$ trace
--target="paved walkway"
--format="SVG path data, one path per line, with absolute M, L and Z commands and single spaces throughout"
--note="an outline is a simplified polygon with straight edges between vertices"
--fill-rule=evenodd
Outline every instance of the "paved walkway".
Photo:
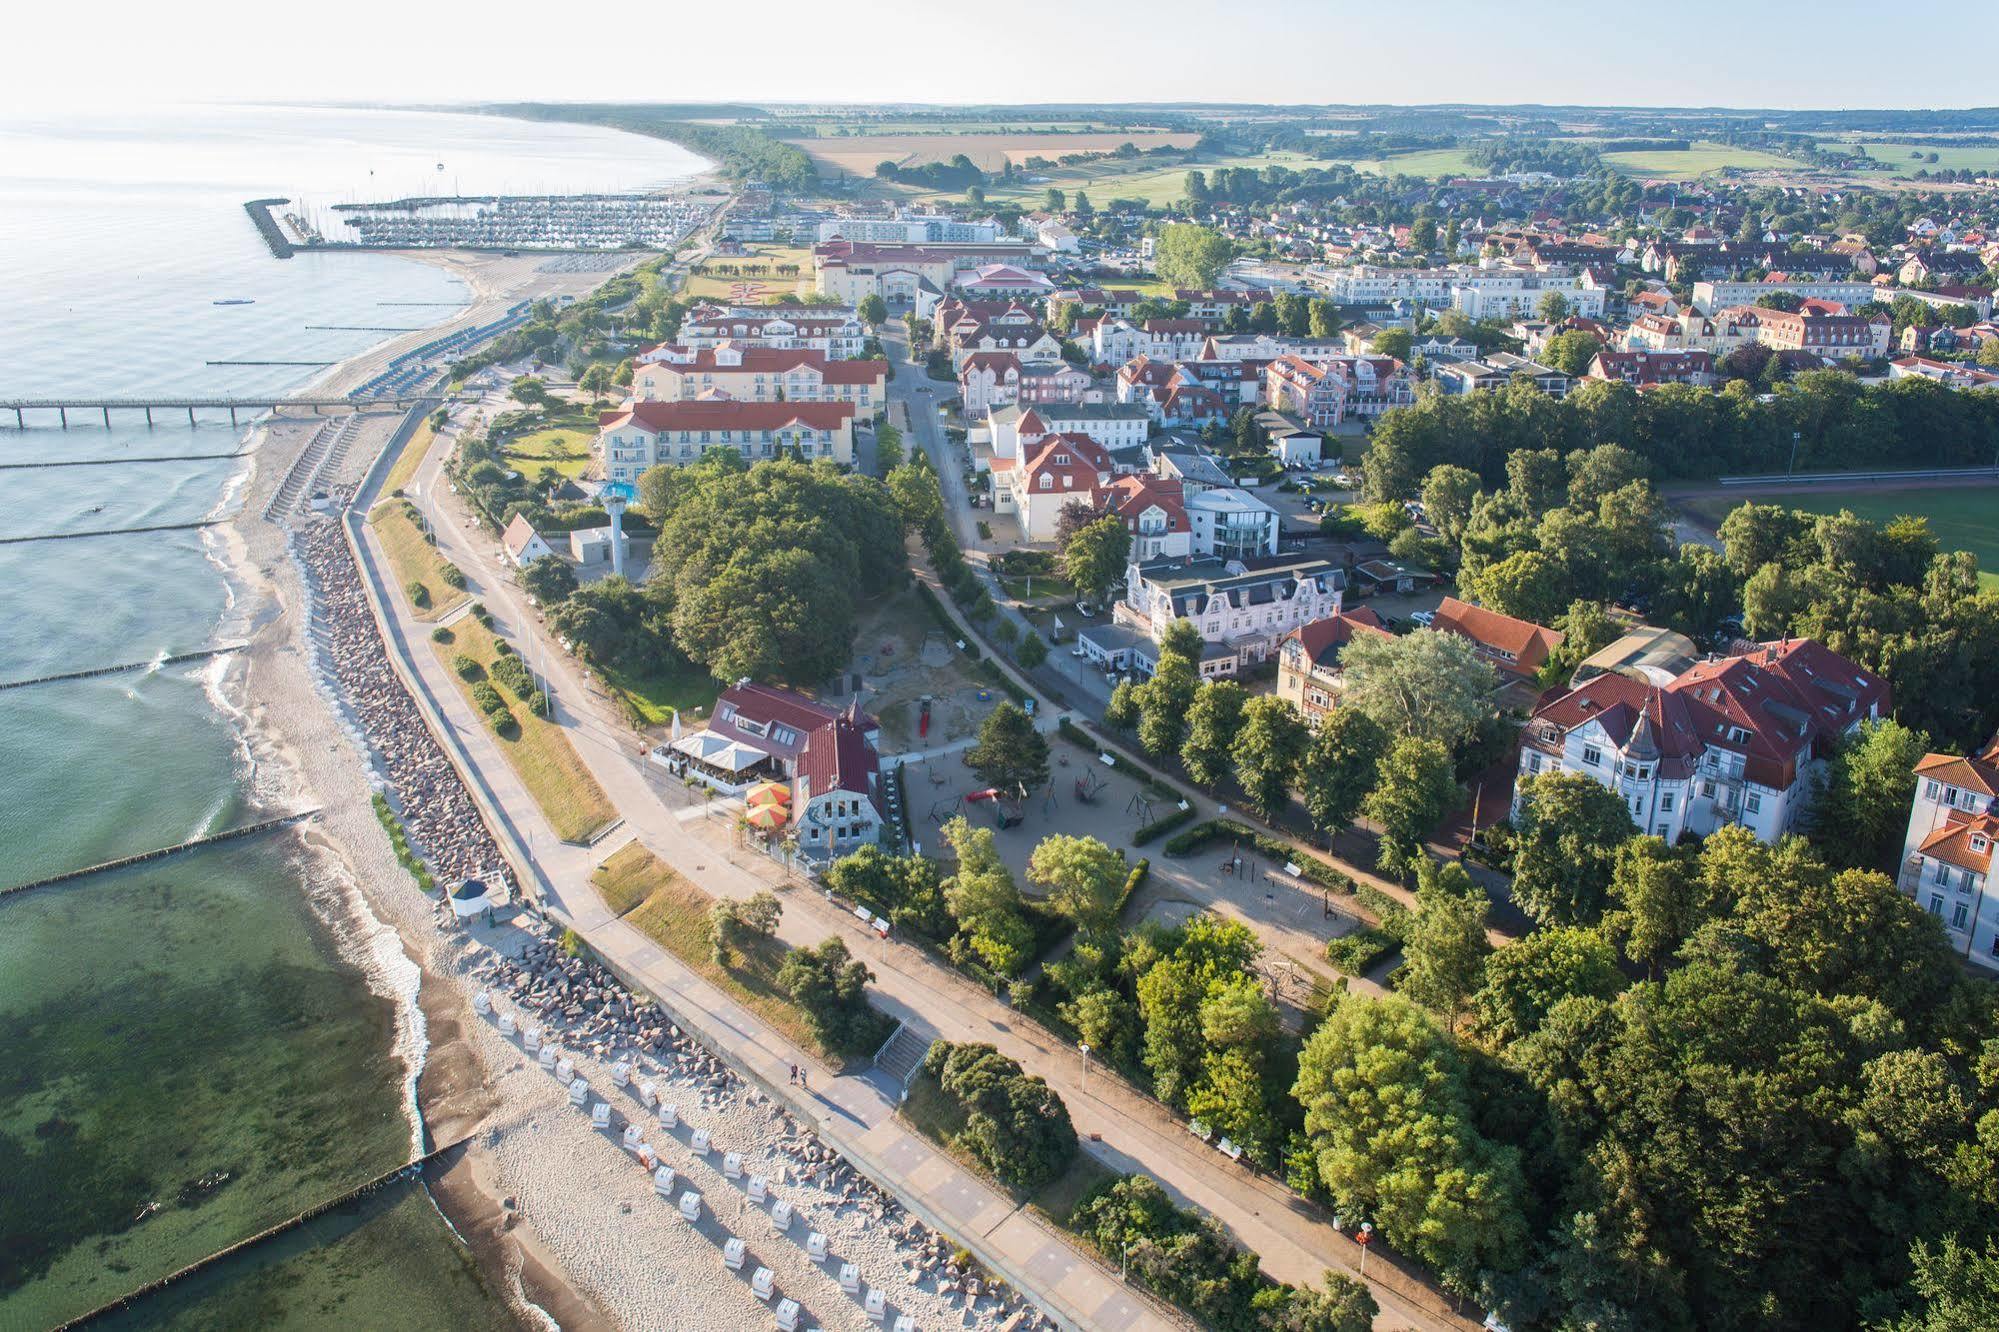
M 1103 1328 L 1168 1326 L 1158 1307 L 1127 1292 L 1109 1273 L 904 1126 L 877 1083 L 864 1076 L 832 1077 L 609 912 L 589 882 L 590 871 L 615 848 L 635 837 L 671 867 L 713 895 L 737 897 L 784 884 L 783 869 L 757 851 L 722 845 L 678 804 L 681 788 L 642 760 L 643 742 L 574 659 L 549 646 L 525 597 L 502 572 L 497 541 L 471 523 L 439 480 L 440 445 L 417 471 L 419 503 L 436 528 L 440 551 L 466 572 L 471 588 L 552 689 L 556 716 L 630 828 L 589 849 L 559 842 L 436 655 L 416 640 L 428 633 L 397 597 L 381 597 L 390 614 L 391 641 L 416 672 L 499 809 L 498 825 L 514 837 L 545 901 L 602 955 L 783 1100 L 795 1095 L 774 1072 L 795 1063 L 814 1067 L 818 1104 L 802 1106 L 828 1138 L 925 1217 L 1078 1326 Z M 1046 1079 L 1065 1100 L 1088 1152 L 1115 1169 L 1150 1173 L 1176 1195 L 1222 1220 L 1278 1280 L 1315 1285 L 1327 1269 L 1355 1271 L 1356 1247 L 1281 1184 L 1238 1168 L 1192 1136 L 1173 1112 L 1102 1071 L 954 969 L 910 945 L 880 941 L 814 891 L 786 891 L 779 936 L 796 947 L 839 933 L 877 975 L 872 994 L 879 1006 L 924 1037 L 987 1041 Z M 1446 1299 L 1377 1257 L 1368 1266 L 1383 1312 L 1382 1329 L 1477 1327 L 1449 1313 Z M 1052 730 L 1057 712 L 1041 699 L 1036 722 Z M 941 601 L 963 633 L 971 633 L 946 595 Z M 1004 659 L 998 667 L 1035 694 Z

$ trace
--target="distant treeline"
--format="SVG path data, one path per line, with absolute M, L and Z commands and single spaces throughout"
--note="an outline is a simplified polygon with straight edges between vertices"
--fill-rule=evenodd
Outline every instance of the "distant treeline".
M 1427 396 L 1412 407 L 1391 410 L 1380 417 L 1364 464 L 1368 495 L 1376 499 L 1410 498 L 1431 469 L 1445 462 L 1471 468 L 1489 488 L 1505 484 L 1507 455 L 1520 448 L 1554 448 L 1563 453 L 1615 442 L 1643 457 L 1661 480 L 1784 471 L 1795 443 L 1799 471 L 1975 466 L 1990 463 L 1999 447 L 1999 394 L 1954 391 L 1927 379 L 1907 378 L 1867 387 L 1838 370 L 1804 372 L 1764 396 L 1734 384 L 1724 393 L 1671 384 L 1642 394 L 1619 382 L 1588 381 L 1559 401 L 1526 387 L 1470 396 Z
M 810 156 L 794 145 L 774 138 L 756 125 L 705 125 L 681 118 L 686 110 L 711 110 L 697 107 L 527 103 L 494 105 L 485 109 L 523 119 L 593 124 L 671 141 L 714 161 L 725 176 L 734 181 L 759 180 L 778 190 L 803 191 L 817 187 L 817 172 Z M 762 115 L 753 108 L 736 108 L 754 115 Z

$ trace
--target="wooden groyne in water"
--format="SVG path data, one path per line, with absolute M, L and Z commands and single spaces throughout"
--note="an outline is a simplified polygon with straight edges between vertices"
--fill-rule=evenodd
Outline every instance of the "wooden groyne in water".
M 0 682 L 0 691 L 108 675 L 175 665 L 243 650 L 248 644 L 232 643 L 135 662 L 111 665 L 53 674 L 27 679 Z
M 248 201 L 242 206 L 276 258 L 289 259 L 296 253 L 296 247 L 286 238 L 271 212 L 273 208 L 285 205 L 291 201 L 286 198 L 267 198 Z
M 316 1205 L 57 1326 L 57 1332 L 88 1325 L 163 1290 L 214 1265 L 266 1243 L 335 1210 L 400 1181 L 418 1178 L 430 1164 L 469 1141 L 469 1135 L 435 1148 L 417 1160 L 385 1172 L 329 1200 Z
M 227 520 L 211 519 L 187 522 L 144 525 L 122 528 L 34 534 L 0 537 L 0 545 L 144 533 L 195 530 L 219 525 Z
M 0 897 L 7 896 L 171 857 L 189 851 L 245 838 L 298 823 L 315 816 L 320 810 L 315 807 L 220 832 L 193 838 L 177 844 L 100 863 L 0 889 Z

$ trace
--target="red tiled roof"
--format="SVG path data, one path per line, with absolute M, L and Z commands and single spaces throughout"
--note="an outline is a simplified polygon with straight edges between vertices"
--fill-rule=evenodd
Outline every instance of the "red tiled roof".
M 1951 809 L 1944 812 L 1944 822 L 1931 832 L 1919 847 L 1922 854 L 1981 874 L 1990 874 L 1994 840 L 1999 838 L 1999 818 L 1991 814 Z
M 1184 492 L 1180 479 L 1161 477 L 1152 473 L 1130 473 L 1116 476 L 1105 489 L 1107 508 L 1111 514 L 1130 514 L 1126 525 L 1136 531 L 1136 518 L 1148 508 L 1156 505 L 1167 515 L 1168 531 L 1184 532 L 1188 530 L 1184 507 Z
M 1989 796 L 1999 796 L 1999 767 L 1981 758 L 1934 753 L 1930 753 L 1913 769 L 1916 775 Z
M 1393 636 L 1384 626 L 1379 616 L 1369 607 L 1342 610 L 1331 616 L 1309 622 L 1292 631 L 1288 637 L 1299 642 L 1309 660 L 1315 665 L 1326 664 L 1337 656 L 1337 651 L 1358 635 L 1373 634 L 1385 637 Z
M 1495 651 L 1510 655 L 1512 660 L 1503 664 L 1521 674 L 1534 674 L 1563 640 L 1563 634 L 1542 626 L 1465 603 L 1454 597 L 1446 597 L 1437 609 L 1432 627 L 1440 631 L 1454 633 Z
M 859 727 L 844 714 L 810 733 L 799 759 L 798 774 L 805 785 L 808 798 L 839 790 L 865 796 L 871 795 L 872 780 L 878 769 L 878 755 Z

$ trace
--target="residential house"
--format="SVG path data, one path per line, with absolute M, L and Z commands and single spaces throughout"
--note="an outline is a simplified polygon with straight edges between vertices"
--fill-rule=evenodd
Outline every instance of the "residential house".
M 1103 496 L 1115 472 L 1105 447 L 1087 435 L 1075 433 L 1053 433 L 1022 440 L 1020 456 L 1003 458 L 995 454 L 990 463 L 995 513 L 1016 515 L 1025 541 L 1033 543 L 1055 542 L 1062 510 L 1074 504 L 1094 511 L 1103 508 Z
M 1266 402 L 1271 408 L 1297 416 L 1305 425 L 1320 429 L 1336 428 L 1349 417 L 1370 418 L 1393 407 L 1410 405 L 1414 400 L 1414 381 L 1401 361 L 1386 357 L 1337 357 L 1311 360 L 1287 353 L 1271 361 L 1265 372 Z
M 1539 673 L 1551 653 L 1563 642 L 1564 634 L 1546 627 L 1463 602 L 1455 597 L 1445 597 L 1436 611 L 1431 627 L 1439 632 L 1448 633 L 1470 640 L 1481 656 L 1497 667 L 1506 677 L 1531 678 Z
M 875 742 L 879 730 L 873 720 L 861 714 L 857 697 L 846 710 L 810 731 L 796 764 L 792 806 L 798 850 L 809 859 L 830 860 L 879 842 L 883 825 L 880 767 Z
M 1193 555 L 1204 558 L 1243 559 L 1277 554 L 1282 515 L 1272 507 L 1239 487 L 1225 486 L 1183 491 L 1185 509 L 1189 521 Z
M 1360 636 L 1393 637 L 1374 610 L 1359 606 L 1298 627 L 1285 637 L 1280 649 L 1276 694 L 1296 706 L 1308 722 L 1315 723 L 1337 705 L 1344 685 L 1338 659 L 1346 644 Z
M 989 407 L 987 414 L 994 458 L 1016 456 L 1022 446 L 1049 435 L 1071 433 L 1087 435 L 1111 451 L 1144 444 L 1151 432 L 1151 418 L 1145 407 L 1135 404 L 1076 402 L 1055 402 L 1026 407 Z
M 1674 841 L 1684 833 L 1702 835 L 1737 822 L 1768 843 L 1798 829 L 1809 809 L 1817 773 L 1838 741 L 1863 721 L 1888 714 L 1891 697 L 1887 683 L 1808 638 L 1758 645 L 1746 652 L 1696 663 L 1664 687 L 1619 673 L 1602 673 L 1539 708 L 1522 733 L 1518 781 L 1546 772 L 1578 772 L 1621 794 L 1639 830 Z
M 1114 475 L 1103 491 L 1105 513 L 1123 521 L 1132 537 L 1131 559 L 1138 562 L 1189 557 L 1193 554 L 1192 536 L 1181 482 L 1150 473 Z
M 646 469 L 655 465 L 682 465 L 699 460 L 710 448 L 732 448 L 749 462 L 778 457 L 793 449 L 806 460 L 828 458 L 843 465 L 852 465 L 854 405 L 840 402 L 758 402 L 718 399 L 635 402 L 600 415 L 597 448 L 608 480 L 634 484 Z
M 1038 247 L 1026 242 L 997 241 L 954 244 L 881 244 L 837 240 L 818 243 L 813 248 L 813 266 L 817 291 L 853 305 L 869 294 L 880 295 L 887 303 L 914 303 L 921 288 L 938 295 L 951 289 L 958 272 L 988 266 L 1008 266 L 1032 261 Z
M 1930 248 L 1912 254 L 1897 268 L 1896 277 L 1904 287 L 1964 282 L 1983 276 L 1986 270 L 1984 262 L 1976 252 Z
M 1891 361 L 1888 370 L 1889 379 L 1926 378 L 1954 389 L 1987 390 L 1999 389 L 1999 372 L 1960 362 L 1945 362 L 1922 356 L 1904 356 Z
M 1929 753 L 1915 766 L 1916 785 L 1898 878 L 1900 889 L 1941 922 L 1952 944 L 1967 959 L 1985 969 L 1999 972 L 1999 886 L 1992 882 L 1993 847 L 1999 840 L 1999 735 L 1973 756 Z
M 532 525 L 523 514 L 516 513 L 503 534 L 503 548 L 510 562 L 517 567 L 524 567 L 536 560 L 556 553 L 553 548 Z

